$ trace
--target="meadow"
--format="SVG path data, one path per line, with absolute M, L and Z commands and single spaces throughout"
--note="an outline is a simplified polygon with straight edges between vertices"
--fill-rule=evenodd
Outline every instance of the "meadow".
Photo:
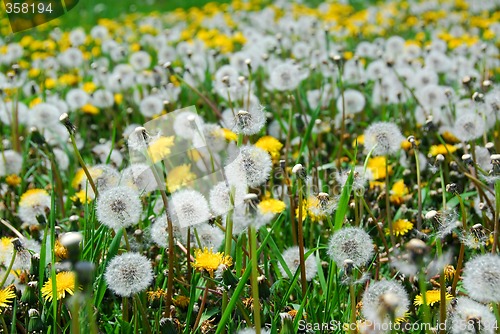
M 83 1 L 62 17 L 24 32 L 12 33 L 3 3 L 0 18 L 0 327 L 1 333 L 258 333 L 499 333 L 500 309 L 500 87 L 500 1 L 453 0 L 292 2 L 260 0 L 211 2 L 192 0 L 182 3 L 145 1 L 141 4 L 129 0 L 97 3 Z

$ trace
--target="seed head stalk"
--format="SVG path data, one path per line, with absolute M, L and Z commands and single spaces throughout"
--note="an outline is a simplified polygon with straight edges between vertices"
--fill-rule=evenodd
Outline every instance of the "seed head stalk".
M 298 219 L 298 235 L 299 251 L 299 255 L 301 275 L 301 281 L 303 298 L 306 298 L 307 287 L 307 283 L 305 270 L 304 247 L 303 223 L 303 180 L 299 177 L 297 178 L 298 184 L 298 196 L 299 194 L 298 205 L 299 212 Z
M 260 334 L 261 330 L 261 321 L 260 317 L 261 307 L 259 298 L 258 281 L 259 272 L 258 267 L 256 233 L 256 230 L 254 226 L 250 226 L 249 229 L 250 241 L 249 239 L 250 244 L 251 266 L 252 271 L 251 279 L 252 293 L 253 301 L 254 323 L 256 334 Z

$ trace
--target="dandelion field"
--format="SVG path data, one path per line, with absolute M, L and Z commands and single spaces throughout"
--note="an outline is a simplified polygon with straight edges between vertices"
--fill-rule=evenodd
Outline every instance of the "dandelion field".
M 24 33 L 12 34 L 4 9 L 0 15 L 0 192 L 0 330 L 5 333 L 498 333 L 500 317 L 500 139 L 500 52 L 500 2 L 471 0 L 293 3 L 286 1 L 238 0 L 174 9 L 171 4 L 145 4 L 141 11 L 113 16 L 113 3 L 93 6 L 83 2 L 79 25 L 77 8 L 62 17 Z

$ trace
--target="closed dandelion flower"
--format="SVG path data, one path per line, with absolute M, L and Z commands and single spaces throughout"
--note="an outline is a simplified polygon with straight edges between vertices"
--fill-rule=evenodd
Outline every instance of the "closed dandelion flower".
M 278 214 L 282 212 L 286 209 L 286 204 L 282 201 L 274 199 L 265 199 L 258 204 L 260 211 L 264 214 L 270 213 L 274 214 Z
M 248 145 L 240 148 L 240 153 L 231 164 L 235 167 L 227 170 L 228 177 L 231 178 L 231 174 L 242 172 L 246 179 L 246 183 L 251 187 L 256 187 L 265 183 L 269 177 L 272 167 L 272 163 L 271 158 L 267 152 L 257 147 Z
M 395 236 L 402 236 L 406 234 L 413 229 L 413 223 L 412 223 L 406 219 L 399 219 L 393 222 L 393 232 Z M 386 235 L 389 235 L 389 231 L 390 230 L 386 229 Z
M 285 250 L 282 255 L 284 261 L 290 272 L 292 276 L 288 276 L 289 279 L 292 279 L 296 272 L 300 267 L 300 250 L 298 246 L 294 246 Z M 310 281 L 316 276 L 317 272 L 316 256 L 312 254 L 305 260 L 305 266 L 306 280 Z M 287 273 L 280 262 L 278 265 L 280 271 L 283 276 L 287 276 Z M 304 249 L 304 253 L 307 253 L 308 249 Z M 300 278 L 300 272 L 299 275 Z
M 99 222 L 115 230 L 132 226 L 138 223 L 140 219 L 142 211 L 142 205 L 137 192 L 130 188 L 125 186 L 118 186 L 102 192 L 98 198 L 96 211 Z
M 343 264 L 345 260 L 351 260 L 355 266 L 362 266 L 371 259 L 374 253 L 373 246 L 373 242 L 370 236 L 363 229 L 356 227 L 344 227 L 333 234 L 329 241 L 328 252 L 330 256 L 339 266 Z
M 460 115 L 455 122 L 453 129 L 453 133 L 459 140 L 466 141 L 474 140 L 483 136 L 485 130 L 485 123 L 482 117 L 473 112 L 470 112 Z
M 401 132 L 396 124 L 388 122 L 378 122 L 369 126 L 364 133 L 364 145 L 366 150 L 369 151 L 373 150 L 372 155 L 376 156 L 385 155 L 390 155 L 398 152 L 401 147 L 401 142 L 405 139 L 402 135 Z
M 125 253 L 114 257 L 109 263 L 106 269 L 104 276 L 109 288 L 116 294 L 123 297 L 129 297 L 135 294 L 146 290 L 153 280 L 153 271 L 151 263 L 147 257 L 140 254 L 131 252 L 133 253 Z
M 56 278 L 56 301 L 66 297 L 66 293 L 73 296 L 75 289 L 75 274 L 72 272 L 65 271 L 57 274 L 55 278 Z M 43 286 L 41 290 L 42 295 L 44 299 L 48 301 L 52 301 L 53 297 L 53 289 L 52 278 L 49 278 L 47 282 Z
M 456 305 L 452 311 L 450 320 L 451 324 L 450 333 L 455 334 L 476 334 L 481 333 L 488 334 L 492 334 L 496 333 L 497 325 L 498 325 L 494 315 L 490 310 L 488 306 L 481 304 L 466 297 L 460 297 L 456 299 Z
M 21 197 L 19 204 L 19 216 L 24 223 L 29 226 L 32 225 L 38 225 L 36 217 L 40 215 L 45 215 L 46 211 L 50 209 L 51 205 L 51 196 L 45 190 L 41 189 L 30 189 L 24 193 Z
M 192 226 L 198 224 L 208 221 L 210 217 L 210 212 L 207 200 L 205 198 L 200 192 L 189 189 L 184 189 L 176 192 L 172 195 L 170 208 L 172 216 L 172 220 L 182 227 Z
M 366 319 L 376 323 L 384 323 L 391 320 L 391 316 L 396 319 L 403 318 L 408 310 L 410 302 L 408 294 L 400 282 L 384 280 L 371 283 L 363 295 L 362 302 L 362 312 Z M 388 299 L 391 303 L 385 303 Z
M 0 314 L 2 314 L 3 307 L 4 308 L 5 308 L 9 306 L 9 305 L 16 296 L 16 295 L 13 290 L 9 287 L 6 288 L 1 290 L 0 291 Z
M 492 302 L 496 303 L 500 302 L 500 256 L 493 254 L 483 254 L 476 257 L 466 263 L 463 272 L 463 285 L 469 294 L 470 297 L 480 302 L 487 303 Z
M 426 304 L 430 306 L 432 306 L 437 303 L 439 303 L 441 299 L 440 294 L 440 290 L 427 290 L 425 294 Z M 414 304 L 416 306 L 420 306 L 424 304 L 424 298 L 422 293 L 415 297 Z M 445 299 L 448 301 L 452 299 L 453 297 L 451 294 L 447 293 L 445 295 Z
M 6 150 L 0 153 L 0 177 L 5 176 L 11 174 L 19 174 L 22 168 L 23 159 L 21 155 L 15 151 L 11 150 Z

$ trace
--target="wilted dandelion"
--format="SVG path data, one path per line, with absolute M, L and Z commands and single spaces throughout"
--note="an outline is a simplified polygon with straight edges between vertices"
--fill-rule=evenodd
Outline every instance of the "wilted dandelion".
M 56 277 L 56 300 L 59 300 L 65 298 L 67 292 L 69 295 L 73 295 L 75 291 L 75 274 L 72 272 L 65 271 L 57 274 Z M 49 278 L 47 282 L 43 286 L 41 290 L 42 295 L 45 300 L 52 301 L 53 297 L 53 293 L 52 278 Z
M 463 272 L 463 285 L 469 294 L 470 297 L 477 301 L 486 303 L 491 302 L 497 303 L 500 302 L 500 256 L 493 254 L 483 254 L 476 257 L 466 263 Z
M 300 269 L 300 249 L 298 246 L 294 246 L 287 249 L 282 253 L 282 257 L 292 276 L 287 278 L 292 279 L 296 272 L 296 271 Z M 312 254 L 305 260 L 305 265 L 306 281 L 310 281 L 316 276 L 317 272 L 316 256 Z M 280 271 L 283 276 L 287 276 L 287 273 L 280 262 L 278 265 Z M 307 253 L 308 249 L 304 249 L 304 253 Z M 299 280 L 300 278 L 300 272 L 299 274 Z
M 115 230 L 132 226 L 138 223 L 141 216 L 142 208 L 142 204 L 139 198 L 138 193 L 130 188 L 123 186 L 118 186 L 102 192 L 98 198 L 96 209 L 97 219 L 103 224 Z
M 355 266 L 363 266 L 371 259 L 374 253 L 373 242 L 370 236 L 363 229 L 356 227 L 344 227 L 333 234 L 329 241 L 328 249 L 328 253 L 332 259 L 336 262 L 339 267 L 346 260 L 351 260 Z
M 116 294 L 123 297 L 129 297 L 135 294 L 146 290 L 153 280 L 153 272 L 151 263 L 147 257 L 137 253 L 125 253 L 114 257 L 109 263 L 104 275 L 109 288 Z

